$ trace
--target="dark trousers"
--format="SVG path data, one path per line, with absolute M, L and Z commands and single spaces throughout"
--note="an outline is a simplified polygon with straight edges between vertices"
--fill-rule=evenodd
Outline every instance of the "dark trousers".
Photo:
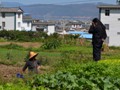
M 101 41 L 97 41 L 99 42 L 95 42 L 91 43 L 93 44 L 93 60 L 97 61 L 101 59 L 101 51 L 103 42 Z

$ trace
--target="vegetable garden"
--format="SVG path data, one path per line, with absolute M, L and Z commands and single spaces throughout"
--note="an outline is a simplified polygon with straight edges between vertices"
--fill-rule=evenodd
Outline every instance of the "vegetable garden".
M 56 34 L 54 34 L 50 36 L 45 35 L 43 36 L 40 34 L 32 32 L 31 34 L 30 31 L 28 37 L 27 35 L 28 33 L 24 32 L 22 32 L 22 36 L 25 33 L 27 38 L 32 38 L 31 42 L 27 39 L 24 40 L 24 38 L 20 39 L 18 39 L 22 37 L 20 33 L 17 30 L 16 32 L 19 37 L 15 36 L 16 34 L 12 32 L 12 37 L 11 39 L 11 34 L 8 33 L 10 32 L 3 32 L 9 34 L 9 37 L 5 36 L 1 36 L 4 34 L 0 34 L 0 68 L 0 90 L 22 90 L 20 89 L 27 90 L 120 90 L 120 69 L 119 71 L 120 65 L 120 48 L 118 47 L 109 47 L 104 47 L 105 52 L 104 50 L 102 53 L 102 58 L 103 59 L 98 62 L 94 62 L 92 59 L 92 50 L 91 41 L 82 39 L 79 39 L 78 36 L 66 35 L 65 34 L 64 38 Z M 37 59 L 41 60 L 42 65 L 40 69 L 40 73 L 36 75 L 28 76 L 27 72 L 23 74 L 25 78 L 18 78 L 16 77 L 16 73 L 20 72 L 24 64 L 27 59 L 27 55 L 30 50 L 35 51 L 39 53 Z

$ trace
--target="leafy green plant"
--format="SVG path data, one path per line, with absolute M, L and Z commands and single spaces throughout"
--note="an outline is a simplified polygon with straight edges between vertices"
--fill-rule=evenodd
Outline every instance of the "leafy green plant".
M 48 39 L 41 47 L 44 49 L 55 49 L 59 47 L 60 47 L 61 43 L 60 40 L 56 39 Z
M 116 66 L 110 63 L 104 63 L 110 61 L 102 61 L 97 63 L 96 62 L 92 62 L 84 64 L 78 64 L 72 63 L 74 64 L 68 67 L 70 68 L 67 68 L 61 71 L 57 71 L 56 73 L 48 75 L 48 74 L 40 76 L 39 75 L 35 76 L 31 84 L 30 85 L 37 87 L 42 86 L 47 89 L 58 90 L 76 90 L 119 90 L 120 88 L 120 75 L 116 76 L 117 74 L 115 70 L 119 70 L 117 69 L 114 70 L 115 67 L 116 69 Z M 117 63 L 116 64 L 118 69 L 119 67 L 120 69 L 120 64 L 119 59 Z M 116 60 L 114 61 L 116 62 Z M 119 61 L 119 65 L 118 63 Z M 109 69 L 109 73 L 108 71 Z M 120 71 L 119 73 L 120 74 Z

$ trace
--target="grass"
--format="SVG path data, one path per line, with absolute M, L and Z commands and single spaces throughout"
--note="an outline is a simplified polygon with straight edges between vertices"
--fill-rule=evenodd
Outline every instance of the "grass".
M 39 53 L 37 57 L 38 59 L 43 60 L 41 61 L 45 63 L 43 64 L 53 65 L 60 61 L 59 60 L 67 58 L 68 59 L 79 60 L 84 59 L 84 60 L 88 59 L 92 60 L 92 46 L 88 45 L 90 46 L 77 46 L 69 45 L 65 45 L 59 48 L 51 50 L 40 50 L 40 48 L 26 48 L 18 45 L 12 44 L 8 45 L 4 45 L 0 46 L 0 63 L 10 65 L 8 64 L 13 65 L 19 65 L 19 66 L 23 65 L 24 61 L 25 58 L 29 50 L 32 49 L 34 52 L 34 50 Z M 115 48 L 115 49 L 113 48 L 109 48 L 111 49 L 107 52 L 102 52 L 102 58 L 103 60 L 108 59 L 119 59 L 120 55 L 120 50 Z
M 16 65 L 20 64 L 21 66 L 20 61 L 22 63 L 24 59 L 27 52 L 25 51 L 18 50 L 12 49 L 10 49 L 0 48 L 0 57 L 1 55 L 0 59 L 0 63 L 10 65 L 8 64 L 13 65 L 18 64 Z
M 80 51 L 84 53 L 91 53 L 92 52 L 92 48 L 89 46 L 71 46 L 67 45 L 69 46 L 64 46 L 59 48 L 59 49 L 56 50 L 58 51 L 62 51 L 60 52 L 67 51 Z

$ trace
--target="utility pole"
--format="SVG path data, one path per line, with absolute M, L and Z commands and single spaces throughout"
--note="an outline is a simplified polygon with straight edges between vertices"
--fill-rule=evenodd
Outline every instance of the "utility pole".
M 63 39 L 64 39 L 65 27 L 66 24 L 64 19 L 60 22 L 62 22 L 62 27 Z

